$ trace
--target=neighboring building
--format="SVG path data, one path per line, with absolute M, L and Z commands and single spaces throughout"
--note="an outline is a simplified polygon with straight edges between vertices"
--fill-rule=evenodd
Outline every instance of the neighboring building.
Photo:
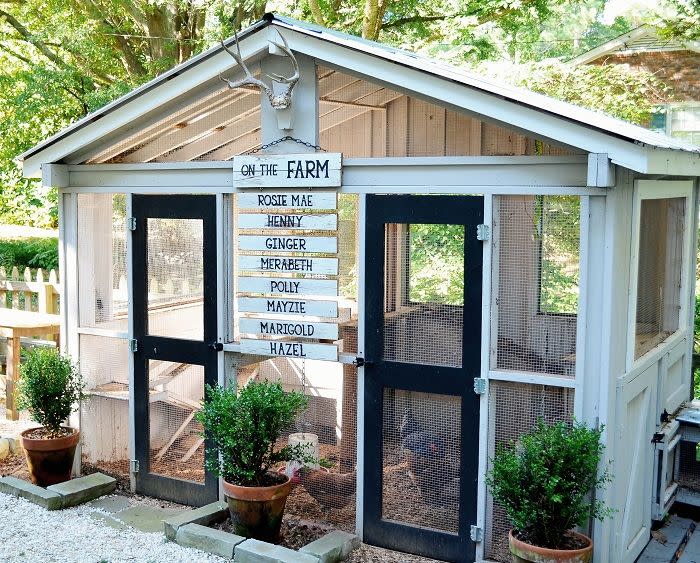
M 574 65 L 589 64 L 602 65 L 606 64 L 627 65 L 632 69 L 649 71 L 673 89 L 673 102 L 659 104 L 659 112 L 654 115 L 650 124 L 650 128 L 700 145 L 700 42 L 692 42 L 684 44 L 677 41 L 661 38 L 655 29 L 649 26 L 641 26 L 578 56 L 569 62 Z

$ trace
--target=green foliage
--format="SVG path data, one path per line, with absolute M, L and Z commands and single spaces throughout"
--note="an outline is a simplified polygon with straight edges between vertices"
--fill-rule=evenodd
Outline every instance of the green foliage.
M 80 371 L 68 356 L 61 355 L 55 348 L 34 347 L 22 352 L 22 361 L 20 365 L 20 378 L 17 391 L 18 407 L 29 411 L 32 419 L 48 429 L 53 437 L 59 436 L 61 426 L 69 416 L 75 404 L 81 401 L 84 397 L 83 393 L 84 385 Z
M 28 239 L 22 239 L 0 240 L 0 266 L 4 267 L 9 275 L 11 267 L 16 266 L 21 272 L 25 267 L 34 268 L 42 268 L 48 272 L 52 269 L 58 270 L 58 240 L 55 238 L 30 238 Z
M 260 486 L 264 484 L 266 474 L 279 463 L 293 460 L 310 461 L 305 445 L 287 446 L 276 450 L 275 445 L 283 431 L 291 426 L 296 416 L 306 408 L 307 398 L 299 392 L 285 393 L 280 382 L 252 381 L 238 392 L 234 388 L 208 387 L 202 409 L 195 417 L 204 426 L 204 435 L 211 441 L 212 447 L 207 449 L 206 466 L 208 470 L 229 482 L 243 486 Z
M 590 65 L 572 66 L 552 61 L 538 63 L 530 63 L 521 65 L 493 64 L 485 64 L 480 67 L 482 71 L 504 81 L 565 101 L 641 125 L 648 124 L 656 104 L 669 100 L 670 91 L 652 72 L 632 70 L 622 65 Z
M 668 6 L 672 9 L 668 12 L 661 14 L 661 35 L 668 38 L 675 38 L 684 41 L 697 41 L 700 37 L 700 2 L 697 0 L 669 0 Z
M 410 248 L 409 301 L 423 303 L 436 302 L 444 304 L 463 305 L 464 281 L 464 225 L 412 224 L 410 228 Z
M 601 442 L 602 429 L 591 429 L 580 423 L 559 422 L 549 425 L 540 419 L 532 431 L 521 436 L 518 442 L 498 448 L 486 481 L 493 497 L 505 510 L 520 539 L 537 546 L 557 549 L 563 547 L 565 533 L 576 526 L 581 526 L 590 518 L 604 519 L 612 516 L 613 511 L 605 506 L 603 502 L 592 498 L 592 492 L 603 487 L 612 480 L 607 468 L 601 475 L 598 471 L 604 448 Z

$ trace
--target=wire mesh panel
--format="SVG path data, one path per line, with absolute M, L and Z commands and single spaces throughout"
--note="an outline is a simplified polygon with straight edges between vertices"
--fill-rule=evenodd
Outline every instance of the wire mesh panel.
M 277 447 L 286 446 L 291 434 L 304 433 L 304 441 L 318 441 L 320 465 L 298 473 L 293 480 L 297 483 L 288 499 L 285 511 L 285 518 L 301 519 L 350 532 L 355 531 L 355 520 L 357 417 L 357 370 L 355 366 L 323 361 L 288 358 L 276 358 L 242 367 L 237 369 L 237 384 L 242 387 L 252 380 L 280 381 L 286 391 L 300 391 L 308 397 L 308 408 L 279 439 Z
M 459 517 L 461 434 L 461 401 L 459 397 L 385 388 L 383 398 L 382 519 L 458 534 Z
M 203 221 L 199 219 L 181 219 L 147 218 L 148 319 L 148 334 L 153 335 L 196 340 L 202 340 L 204 323 L 203 308 L 204 291 L 203 278 Z
M 682 266 L 683 238 L 685 226 L 685 198 L 641 200 L 640 229 L 636 317 L 635 359 L 640 357 L 665 340 L 679 328 L 680 293 Z
M 497 326 L 491 348 L 491 369 L 536 372 L 571 377 L 575 374 L 575 351 L 578 298 L 580 226 L 579 198 L 568 196 L 529 196 L 500 196 L 496 198 L 494 221 L 494 243 L 496 250 L 492 266 L 493 294 L 492 312 Z
M 464 225 L 386 224 L 385 229 L 385 303 L 384 326 L 384 359 L 391 361 L 460 367 L 462 363 L 462 346 L 464 291 Z
M 534 385 L 491 380 L 489 384 L 489 458 L 493 457 L 495 451 L 499 446 L 517 442 L 519 437 L 533 428 L 539 419 L 551 424 L 560 421 L 570 421 L 573 414 L 574 398 L 574 389 L 541 385 Z M 508 532 L 511 526 L 502 507 L 495 503 L 489 494 L 487 501 L 487 519 L 485 543 L 485 553 L 488 558 L 506 563 L 511 561 L 511 556 L 508 550 Z
M 99 193 L 78 194 L 78 249 L 79 313 L 81 326 L 126 331 L 128 323 L 127 300 L 126 237 L 126 194 Z
M 679 445 L 679 449 L 677 455 L 679 455 L 677 474 L 675 476 L 680 486 L 700 494 L 700 446 L 697 442 L 682 440 Z
M 128 349 L 127 340 L 88 335 L 80 335 L 80 355 L 79 360 L 80 370 L 85 382 L 87 398 L 81 405 L 81 435 L 83 460 L 113 474 L 129 476 L 129 418 Z
M 149 471 L 156 474 L 200 483 L 204 483 L 204 441 L 201 435 L 203 428 L 195 419 L 196 413 L 200 410 L 204 386 L 204 370 L 202 366 L 167 361 L 149 360 L 149 438 L 150 442 Z

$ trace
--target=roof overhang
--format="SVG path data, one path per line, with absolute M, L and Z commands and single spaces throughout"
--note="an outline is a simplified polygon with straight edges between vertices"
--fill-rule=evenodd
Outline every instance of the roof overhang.
M 594 153 L 607 153 L 612 162 L 640 173 L 700 176 L 700 150 L 672 139 L 610 117 L 524 90 L 496 84 L 480 77 L 395 49 L 315 26 L 270 15 L 238 35 L 244 60 L 269 52 L 269 39 L 274 39 L 270 25 L 282 30 L 292 50 L 312 57 L 329 66 L 367 77 L 371 80 L 447 107 L 501 124 L 505 127 L 526 132 L 540 138 Z M 220 46 L 216 46 L 79 121 L 20 156 L 26 176 L 39 176 L 42 164 L 69 161 L 71 156 L 84 151 L 86 147 L 134 126 L 141 119 L 165 105 L 173 103 L 235 66 L 231 58 Z

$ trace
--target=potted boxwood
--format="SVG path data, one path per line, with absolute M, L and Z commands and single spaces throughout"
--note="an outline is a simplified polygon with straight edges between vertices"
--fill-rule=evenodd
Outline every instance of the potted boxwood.
M 599 474 L 599 464 L 604 448 L 601 442 L 602 428 L 592 429 L 578 422 L 560 422 L 550 425 L 540 420 L 530 432 L 520 437 L 519 442 L 498 448 L 486 481 L 493 497 L 504 509 L 513 527 L 509 534 L 509 547 L 514 563 L 531 562 L 546 562 L 586 563 L 592 559 L 593 542 L 590 538 L 572 529 L 584 525 L 589 518 L 605 519 L 614 512 L 593 496 L 595 491 L 603 488 L 610 480 L 608 469 Z
M 76 448 L 80 434 L 78 430 L 63 425 L 76 405 L 83 399 L 83 380 L 77 367 L 68 356 L 62 355 L 56 349 L 39 347 L 24 351 L 19 373 L 19 381 L 17 391 L 18 408 L 28 410 L 32 419 L 42 426 L 21 432 L 20 440 L 25 453 L 32 482 L 42 487 L 70 480 Z
M 282 461 L 308 461 L 309 455 L 303 445 L 274 448 L 284 430 L 290 428 L 296 417 L 307 405 L 306 397 L 298 392 L 285 393 L 280 382 L 252 381 L 237 392 L 234 388 L 207 387 L 202 408 L 196 418 L 204 427 L 204 435 L 209 441 L 205 462 L 207 469 L 224 480 L 224 489 L 235 534 L 274 543 L 278 541 L 283 512 L 292 484 L 289 477 L 274 470 Z

